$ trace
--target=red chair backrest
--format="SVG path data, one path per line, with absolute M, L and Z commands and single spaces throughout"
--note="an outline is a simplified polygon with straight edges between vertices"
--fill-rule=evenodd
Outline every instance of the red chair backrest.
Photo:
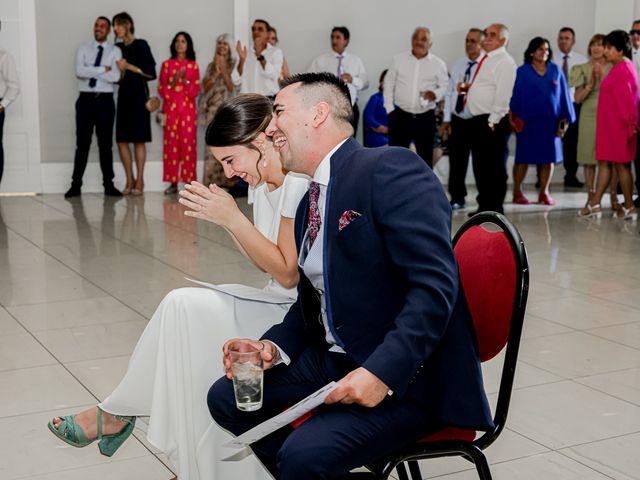
M 516 287 L 516 258 L 509 240 L 504 232 L 490 232 L 477 224 L 464 232 L 455 245 L 454 250 L 458 262 L 462 286 L 474 325 L 482 362 L 489 360 L 498 354 L 507 343 L 513 312 Z

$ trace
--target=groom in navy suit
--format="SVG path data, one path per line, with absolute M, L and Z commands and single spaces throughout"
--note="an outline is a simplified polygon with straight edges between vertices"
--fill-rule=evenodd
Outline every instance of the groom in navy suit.
M 301 202 L 296 215 L 295 234 L 299 255 L 300 277 L 297 299 L 281 323 L 271 327 L 261 338 L 265 368 L 263 409 L 251 413 L 237 410 L 229 374 L 212 385 L 207 399 L 214 421 L 236 435 L 277 414 L 329 382 L 337 381 L 339 385 L 315 414 L 296 429 L 284 427 L 252 445 L 253 451 L 276 479 L 326 479 L 349 478 L 349 470 L 369 463 L 446 425 L 485 430 L 493 425 L 484 391 L 476 343 L 468 310 L 459 283 L 457 266 L 451 244 L 450 207 L 438 179 L 418 156 L 403 148 L 364 149 L 352 137 L 350 96 L 345 84 L 332 75 L 315 73 L 291 76 L 275 99 L 273 120 L 266 131 L 280 152 L 284 168 L 313 177 L 309 193 Z M 224 348 L 224 362 L 228 372 L 227 344 Z

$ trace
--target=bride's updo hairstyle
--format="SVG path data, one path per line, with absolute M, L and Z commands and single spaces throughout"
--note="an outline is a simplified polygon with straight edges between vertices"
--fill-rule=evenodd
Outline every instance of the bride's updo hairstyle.
M 258 148 L 251 143 L 257 138 L 260 133 L 264 132 L 272 119 L 273 109 L 272 102 L 267 98 L 258 94 L 242 94 L 227 100 L 220 105 L 208 127 L 205 136 L 206 144 L 211 147 L 223 147 L 240 145 L 258 152 L 259 156 L 256 167 L 262 159 L 262 154 Z

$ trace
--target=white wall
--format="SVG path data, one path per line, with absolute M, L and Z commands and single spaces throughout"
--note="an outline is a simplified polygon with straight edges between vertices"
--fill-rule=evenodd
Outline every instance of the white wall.
M 233 2 L 229 0 L 186 0 L 182 1 L 166 0 L 104 0 L 100 2 L 73 0 L 35 0 L 38 36 L 39 83 L 41 93 L 40 110 L 43 177 L 43 191 L 48 192 L 62 192 L 70 185 L 75 145 L 75 119 L 74 104 L 78 95 L 74 69 L 75 52 L 80 43 L 93 38 L 93 24 L 97 16 L 104 15 L 110 18 L 118 12 L 127 11 L 134 19 L 136 36 L 149 42 L 159 70 L 161 62 L 169 57 L 169 44 L 177 31 L 184 30 L 192 35 L 202 74 L 213 55 L 215 38 L 222 33 L 233 32 Z M 153 122 L 152 127 L 153 142 L 148 145 L 148 164 L 145 174 L 147 189 L 156 190 L 163 188 L 161 180 L 162 156 L 162 129 Z M 83 190 L 101 190 L 102 180 L 98 165 L 97 145 L 94 137 Z M 124 187 L 123 171 L 114 143 L 114 162 L 117 186 Z M 156 90 L 156 81 L 149 84 L 152 92 Z M 199 163 L 198 176 L 202 175 Z

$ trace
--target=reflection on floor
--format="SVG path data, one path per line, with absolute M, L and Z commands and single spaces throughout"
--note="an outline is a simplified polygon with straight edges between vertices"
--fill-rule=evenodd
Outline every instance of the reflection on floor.
M 171 479 L 164 456 L 140 440 L 129 441 L 111 460 L 100 456 L 97 448 L 75 449 L 62 444 L 46 431 L 46 421 L 55 414 L 77 411 L 106 396 L 120 378 L 137 339 L 161 298 L 172 288 L 187 285 L 186 276 L 213 282 L 237 282 L 260 286 L 266 279 L 245 260 L 222 229 L 185 217 L 175 199 L 152 193 L 118 200 L 90 194 L 66 202 L 61 195 L 0 199 L 0 479 Z M 505 433 L 488 451 L 495 479 L 640 479 L 640 240 L 637 224 L 605 218 L 599 221 L 577 220 L 574 209 L 585 202 L 584 193 L 559 192 L 557 208 L 507 206 L 507 210 L 524 237 L 530 256 L 532 276 L 531 293 L 510 416 Z M 456 458 L 423 462 L 423 471 L 429 478 L 476 479 L 470 464 Z M 485 366 L 486 384 L 494 399 L 499 371 L 499 357 Z M 465 211 L 454 213 L 454 230 L 466 219 Z

